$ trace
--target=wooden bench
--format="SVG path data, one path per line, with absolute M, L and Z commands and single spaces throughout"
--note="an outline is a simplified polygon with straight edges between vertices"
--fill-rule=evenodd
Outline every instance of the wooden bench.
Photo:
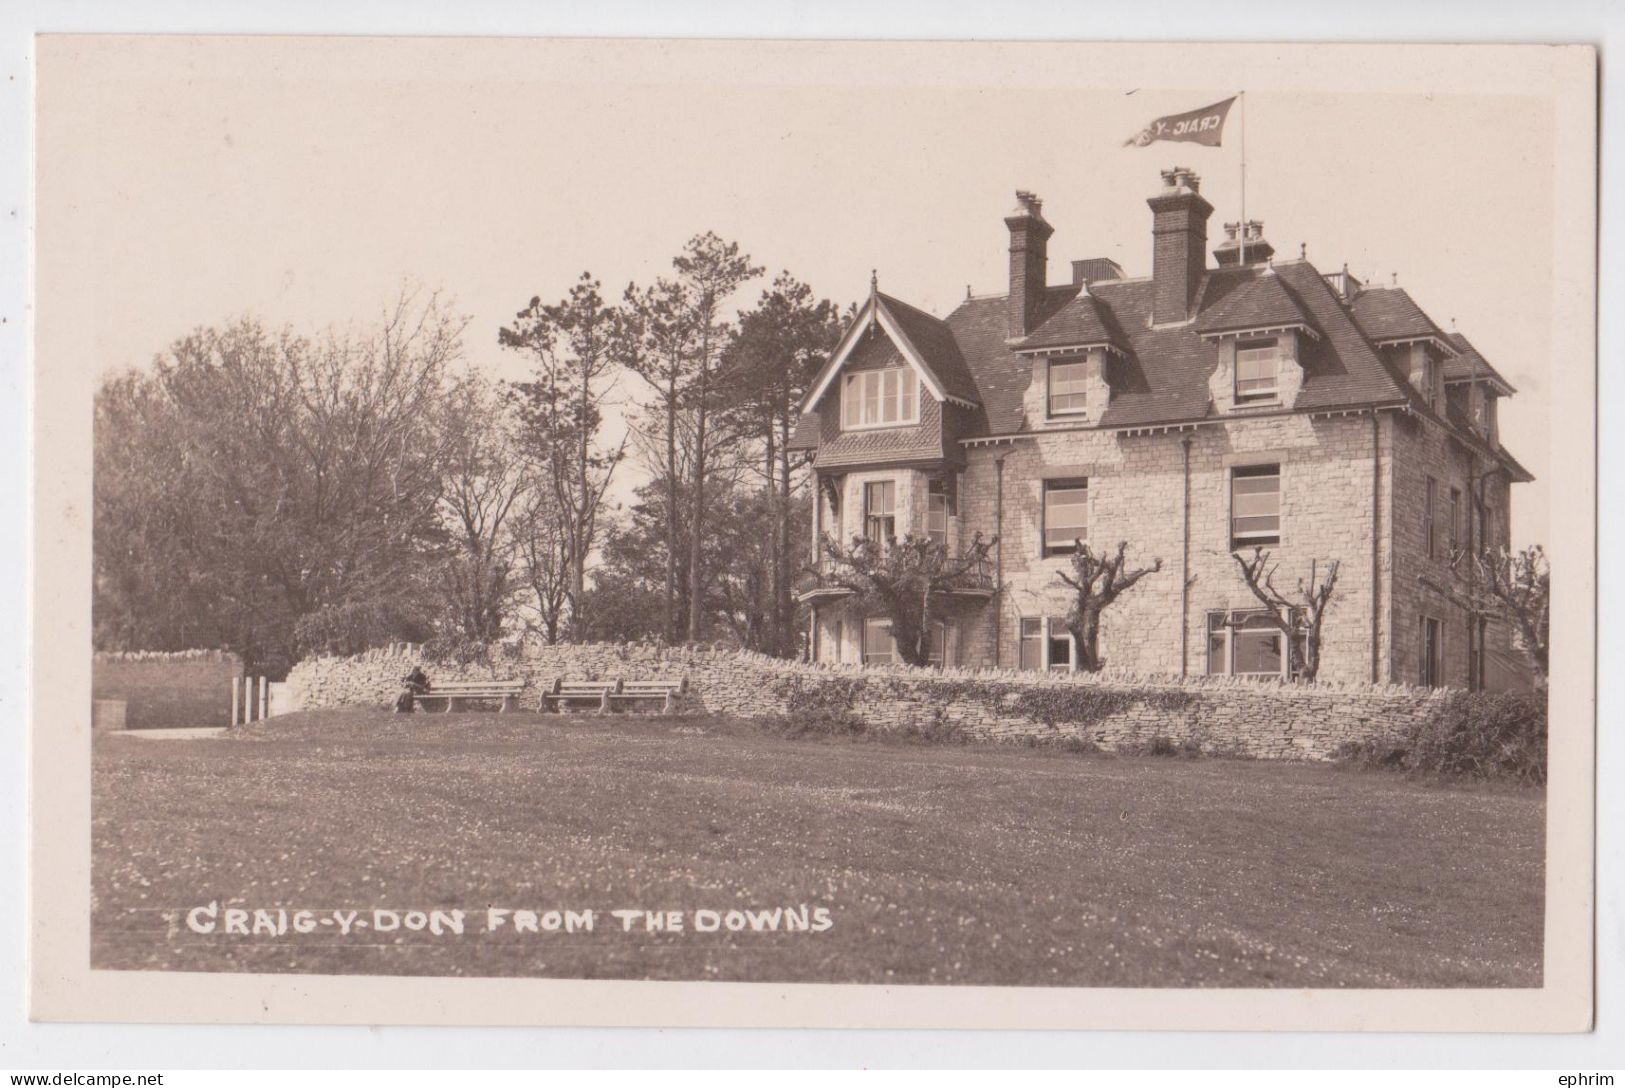
M 610 694 L 618 689 L 621 682 L 604 680 L 584 681 L 569 681 L 557 677 L 550 689 L 542 694 L 539 710 L 561 712 L 567 709 L 574 709 L 592 706 L 602 712 L 610 710 Z
M 677 698 L 687 692 L 688 685 L 685 677 L 674 680 L 623 681 L 617 689 L 609 693 L 607 697 L 611 707 L 618 704 L 633 705 L 658 703 L 660 711 L 668 714 L 674 709 Z
M 445 713 L 450 713 L 468 699 L 500 699 L 499 713 L 514 708 L 524 686 L 523 679 L 504 680 L 454 681 L 434 685 L 429 692 L 416 695 L 414 700 L 421 705 L 425 700 L 446 699 Z

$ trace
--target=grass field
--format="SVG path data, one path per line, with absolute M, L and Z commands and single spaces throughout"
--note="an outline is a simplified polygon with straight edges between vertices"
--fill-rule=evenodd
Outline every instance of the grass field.
M 1386 773 L 1261 762 L 1083 755 L 1050 750 L 781 739 L 738 723 L 695 720 L 474 714 L 398 716 L 358 709 L 278 717 L 221 739 L 157 740 L 106 734 L 95 739 L 92 966 L 103 968 L 789 981 L 1127 986 L 1538 986 L 1541 980 L 1544 793 L 1525 789 L 1421 783 Z M 208 903 L 263 909 L 468 911 L 465 934 L 320 928 L 310 934 L 196 934 L 184 923 L 188 909 Z M 833 925 L 824 932 L 694 931 L 695 911 L 801 906 L 826 907 Z M 596 911 L 592 933 L 485 931 L 488 907 Z M 613 909 L 685 910 L 684 932 L 625 932 Z

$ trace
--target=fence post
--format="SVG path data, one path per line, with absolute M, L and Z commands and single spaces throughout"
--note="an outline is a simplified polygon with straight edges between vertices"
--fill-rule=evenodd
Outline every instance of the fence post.
M 239 724 L 240 694 L 241 677 L 233 676 L 232 684 L 230 726 L 234 728 Z
M 268 717 L 268 683 L 266 678 L 262 675 L 259 679 L 260 692 L 259 715 L 261 721 Z

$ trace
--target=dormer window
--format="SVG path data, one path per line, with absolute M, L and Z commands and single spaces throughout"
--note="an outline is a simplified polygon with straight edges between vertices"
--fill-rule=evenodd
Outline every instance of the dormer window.
M 1279 382 L 1281 365 L 1281 353 L 1278 338 L 1240 341 L 1236 347 L 1234 402 L 1237 406 L 1277 402 L 1280 394 Z
M 1083 415 L 1087 413 L 1087 391 L 1088 362 L 1080 360 L 1053 361 L 1048 364 L 1048 413 L 1051 417 Z
M 1424 357 L 1420 371 L 1420 390 L 1426 403 L 1431 410 L 1437 412 L 1439 408 L 1437 400 L 1438 382 L 1438 376 L 1437 363 L 1429 353 Z
M 844 429 L 857 429 L 911 425 L 919 422 L 919 395 L 917 374 L 910 367 L 893 367 L 885 369 L 862 371 L 845 375 L 842 388 L 842 420 Z

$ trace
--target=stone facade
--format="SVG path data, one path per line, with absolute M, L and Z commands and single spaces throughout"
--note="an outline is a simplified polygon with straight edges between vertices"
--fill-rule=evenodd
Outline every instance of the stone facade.
M 851 711 L 875 731 L 956 729 L 972 740 L 996 742 L 1081 740 L 1110 749 L 1141 749 L 1161 740 L 1218 754 L 1323 761 L 1347 744 L 1401 738 L 1438 710 L 1445 693 L 1404 687 L 1354 684 L 1267 684 L 1223 678 L 1180 681 L 1116 673 L 1088 676 L 994 670 L 819 666 L 722 649 L 600 644 L 546 646 L 507 647 L 489 664 L 456 666 L 424 661 L 416 647 L 402 646 L 347 658 L 326 657 L 302 660 L 289 675 L 289 686 L 301 708 L 392 705 L 407 671 L 421 663 L 432 679 L 523 678 L 527 683 L 521 706 L 532 710 L 553 679 L 688 678 L 687 709 L 744 718 L 786 714 L 832 697 L 850 700 Z M 1068 711 L 1070 695 L 1081 709 L 1098 705 L 1100 712 Z

